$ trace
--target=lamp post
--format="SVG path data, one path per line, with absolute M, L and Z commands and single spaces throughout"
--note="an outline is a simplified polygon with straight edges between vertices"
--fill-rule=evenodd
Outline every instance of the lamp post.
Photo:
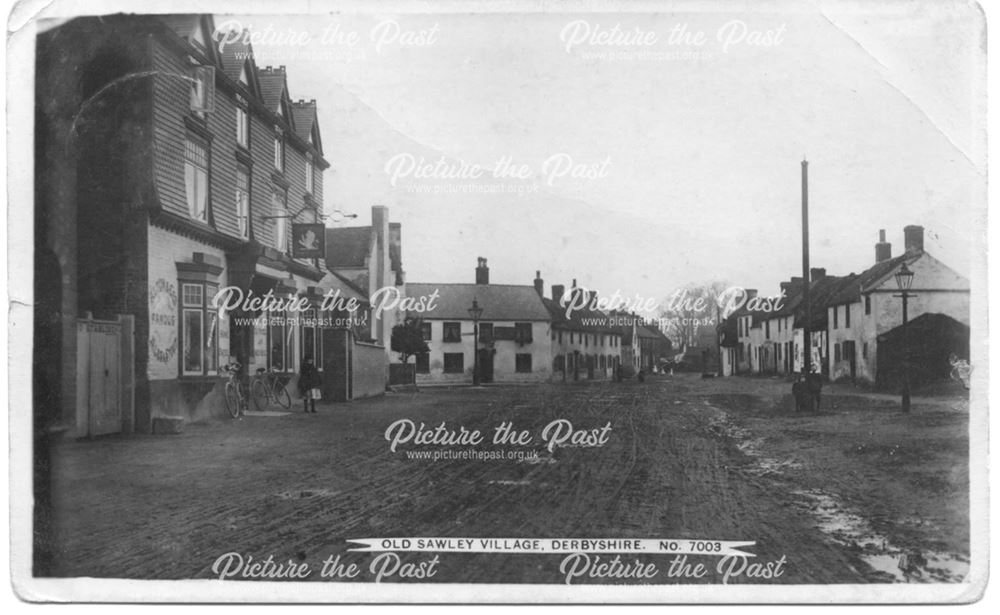
M 903 371 L 903 387 L 901 404 L 903 413 L 908 413 L 910 410 L 910 390 L 908 362 L 908 338 L 907 334 L 908 312 L 908 299 L 916 295 L 909 293 L 913 280 L 914 274 L 904 262 L 901 269 L 894 275 L 900 294 L 895 296 L 901 297 L 902 303 Z
M 482 315 L 483 309 L 479 307 L 478 302 L 475 297 L 472 303 L 472 307 L 468 309 L 468 313 L 473 320 L 474 326 L 474 357 L 473 386 L 480 386 L 480 379 L 478 361 L 479 348 L 478 347 L 478 321 Z

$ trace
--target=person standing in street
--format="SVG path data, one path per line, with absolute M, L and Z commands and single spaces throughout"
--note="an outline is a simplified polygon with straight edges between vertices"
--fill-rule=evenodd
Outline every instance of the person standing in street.
M 301 363 L 298 385 L 299 391 L 303 401 L 305 413 L 316 413 L 315 402 L 322 396 L 320 387 L 322 383 L 321 376 L 313 361 L 312 357 L 304 357 Z

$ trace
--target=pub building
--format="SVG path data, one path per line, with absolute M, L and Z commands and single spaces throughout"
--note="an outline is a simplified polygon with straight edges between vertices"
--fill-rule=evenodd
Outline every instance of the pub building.
M 249 375 L 262 366 L 283 374 L 291 394 L 303 354 L 318 356 L 319 330 L 299 313 L 248 322 L 261 312 L 213 310 L 213 296 L 229 285 L 254 295 L 301 296 L 318 305 L 322 298 L 315 287 L 325 274 L 322 223 L 323 171 L 330 166 L 323 155 L 315 101 L 291 100 L 284 67 L 256 67 L 250 45 L 231 41 L 220 50 L 211 15 L 115 16 L 75 18 L 43 33 L 38 38 L 36 137 L 36 363 L 35 398 L 39 427 L 84 436 L 121 431 L 152 432 L 157 418 L 195 420 L 225 413 L 219 367 L 235 359 Z

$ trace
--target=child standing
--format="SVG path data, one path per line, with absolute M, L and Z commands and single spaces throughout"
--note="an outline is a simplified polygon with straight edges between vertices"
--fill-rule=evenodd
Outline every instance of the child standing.
M 316 400 L 321 398 L 321 392 L 320 387 L 322 383 L 321 376 L 314 364 L 312 357 L 304 357 L 301 365 L 298 384 L 299 391 L 304 403 L 304 412 L 309 413 L 316 413 L 315 404 Z

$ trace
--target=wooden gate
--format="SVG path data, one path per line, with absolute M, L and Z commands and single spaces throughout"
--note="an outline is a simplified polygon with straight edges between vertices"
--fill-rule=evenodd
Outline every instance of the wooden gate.
M 78 320 L 77 369 L 77 395 L 76 436 L 95 436 L 132 430 L 134 426 L 134 316 L 121 316 L 115 321 L 104 321 L 87 318 Z

